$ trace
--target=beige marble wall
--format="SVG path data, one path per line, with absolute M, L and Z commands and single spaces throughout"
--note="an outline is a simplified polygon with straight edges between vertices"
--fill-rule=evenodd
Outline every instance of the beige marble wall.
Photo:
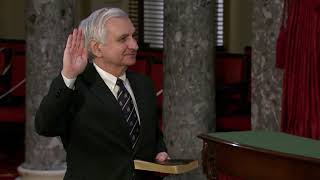
M 25 13 L 24 8 L 25 10 L 25 0 L 19 1 L 21 0 L 1 0 L 0 5 L 0 38 L 5 39 L 25 39 L 25 25 L 24 21 Z
M 225 9 L 224 16 L 224 41 L 226 51 L 232 53 L 243 53 L 243 48 L 246 46 L 250 46 L 252 41 L 252 30 L 251 26 L 252 22 L 252 14 L 253 4 L 254 0 L 224 0 L 224 11 Z

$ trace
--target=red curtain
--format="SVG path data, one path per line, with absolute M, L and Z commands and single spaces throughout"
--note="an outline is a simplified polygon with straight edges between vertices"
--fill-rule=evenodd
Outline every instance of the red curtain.
M 319 139 L 320 135 L 320 52 L 320 0 L 285 0 L 283 20 L 277 43 L 276 56 L 276 66 L 284 69 L 283 90 L 282 99 L 281 122 L 281 130 L 284 132 L 296 135 L 315 139 Z

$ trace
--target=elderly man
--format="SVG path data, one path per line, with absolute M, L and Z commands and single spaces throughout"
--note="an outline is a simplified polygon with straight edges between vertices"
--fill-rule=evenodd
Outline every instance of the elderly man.
M 48 93 L 43 99 L 36 115 L 35 126 L 38 133 L 45 136 L 60 136 L 67 154 L 67 170 L 64 180 L 144 180 L 150 178 L 149 173 L 134 170 L 133 159 L 140 159 L 150 161 L 163 161 L 169 158 L 158 125 L 156 114 L 156 99 L 151 80 L 139 74 L 127 71 L 128 66 L 135 64 L 138 47 L 137 43 L 133 36 L 135 29 L 128 16 L 125 12 L 117 8 L 103 8 L 94 12 L 87 18 L 81 22 L 80 28 L 76 29 L 69 35 L 64 52 L 63 61 L 63 67 L 60 75 L 54 79 Z M 88 53 L 92 59 L 92 63 L 88 61 Z

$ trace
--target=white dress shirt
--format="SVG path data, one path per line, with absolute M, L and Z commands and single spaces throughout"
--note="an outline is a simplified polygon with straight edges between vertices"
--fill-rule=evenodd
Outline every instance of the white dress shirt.
M 117 99 L 117 94 L 119 90 L 119 88 L 117 84 L 116 86 L 117 78 L 115 76 L 103 70 L 94 63 L 93 64 L 97 71 L 100 76 L 111 91 L 116 99 Z M 123 74 L 123 75 L 119 77 L 122 81 L 123 80 L 124 85 L 130 94 L 132 98 L 135 109 L 137 113 L 139 124 L 140 122 L 140 120 L 139 113 L 136 101 L 132 90 L 129 82 L 127 78 L 126 79 L 126 74 Z M 76 78 L 72 79 L 70 79 L 66 78 L 61 72 L 64 81 L 67 87 L 71 89 L 74 89 L 74 85 Z

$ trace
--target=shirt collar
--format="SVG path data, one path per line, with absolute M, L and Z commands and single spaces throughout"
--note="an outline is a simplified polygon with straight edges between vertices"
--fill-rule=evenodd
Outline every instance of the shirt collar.
M 116 85 L 117 79 L 117 77 L 103 70 L 97 65 L 94 62 L 93 64 L 97 71 L 100 76 L 106 84 L 111 90 L 114 90 Z M 119 77 L 122 81 L 123 80 L 124 84 L 125 83 L 127 79 L 126 77 L 126 73 L 125 73 Z

